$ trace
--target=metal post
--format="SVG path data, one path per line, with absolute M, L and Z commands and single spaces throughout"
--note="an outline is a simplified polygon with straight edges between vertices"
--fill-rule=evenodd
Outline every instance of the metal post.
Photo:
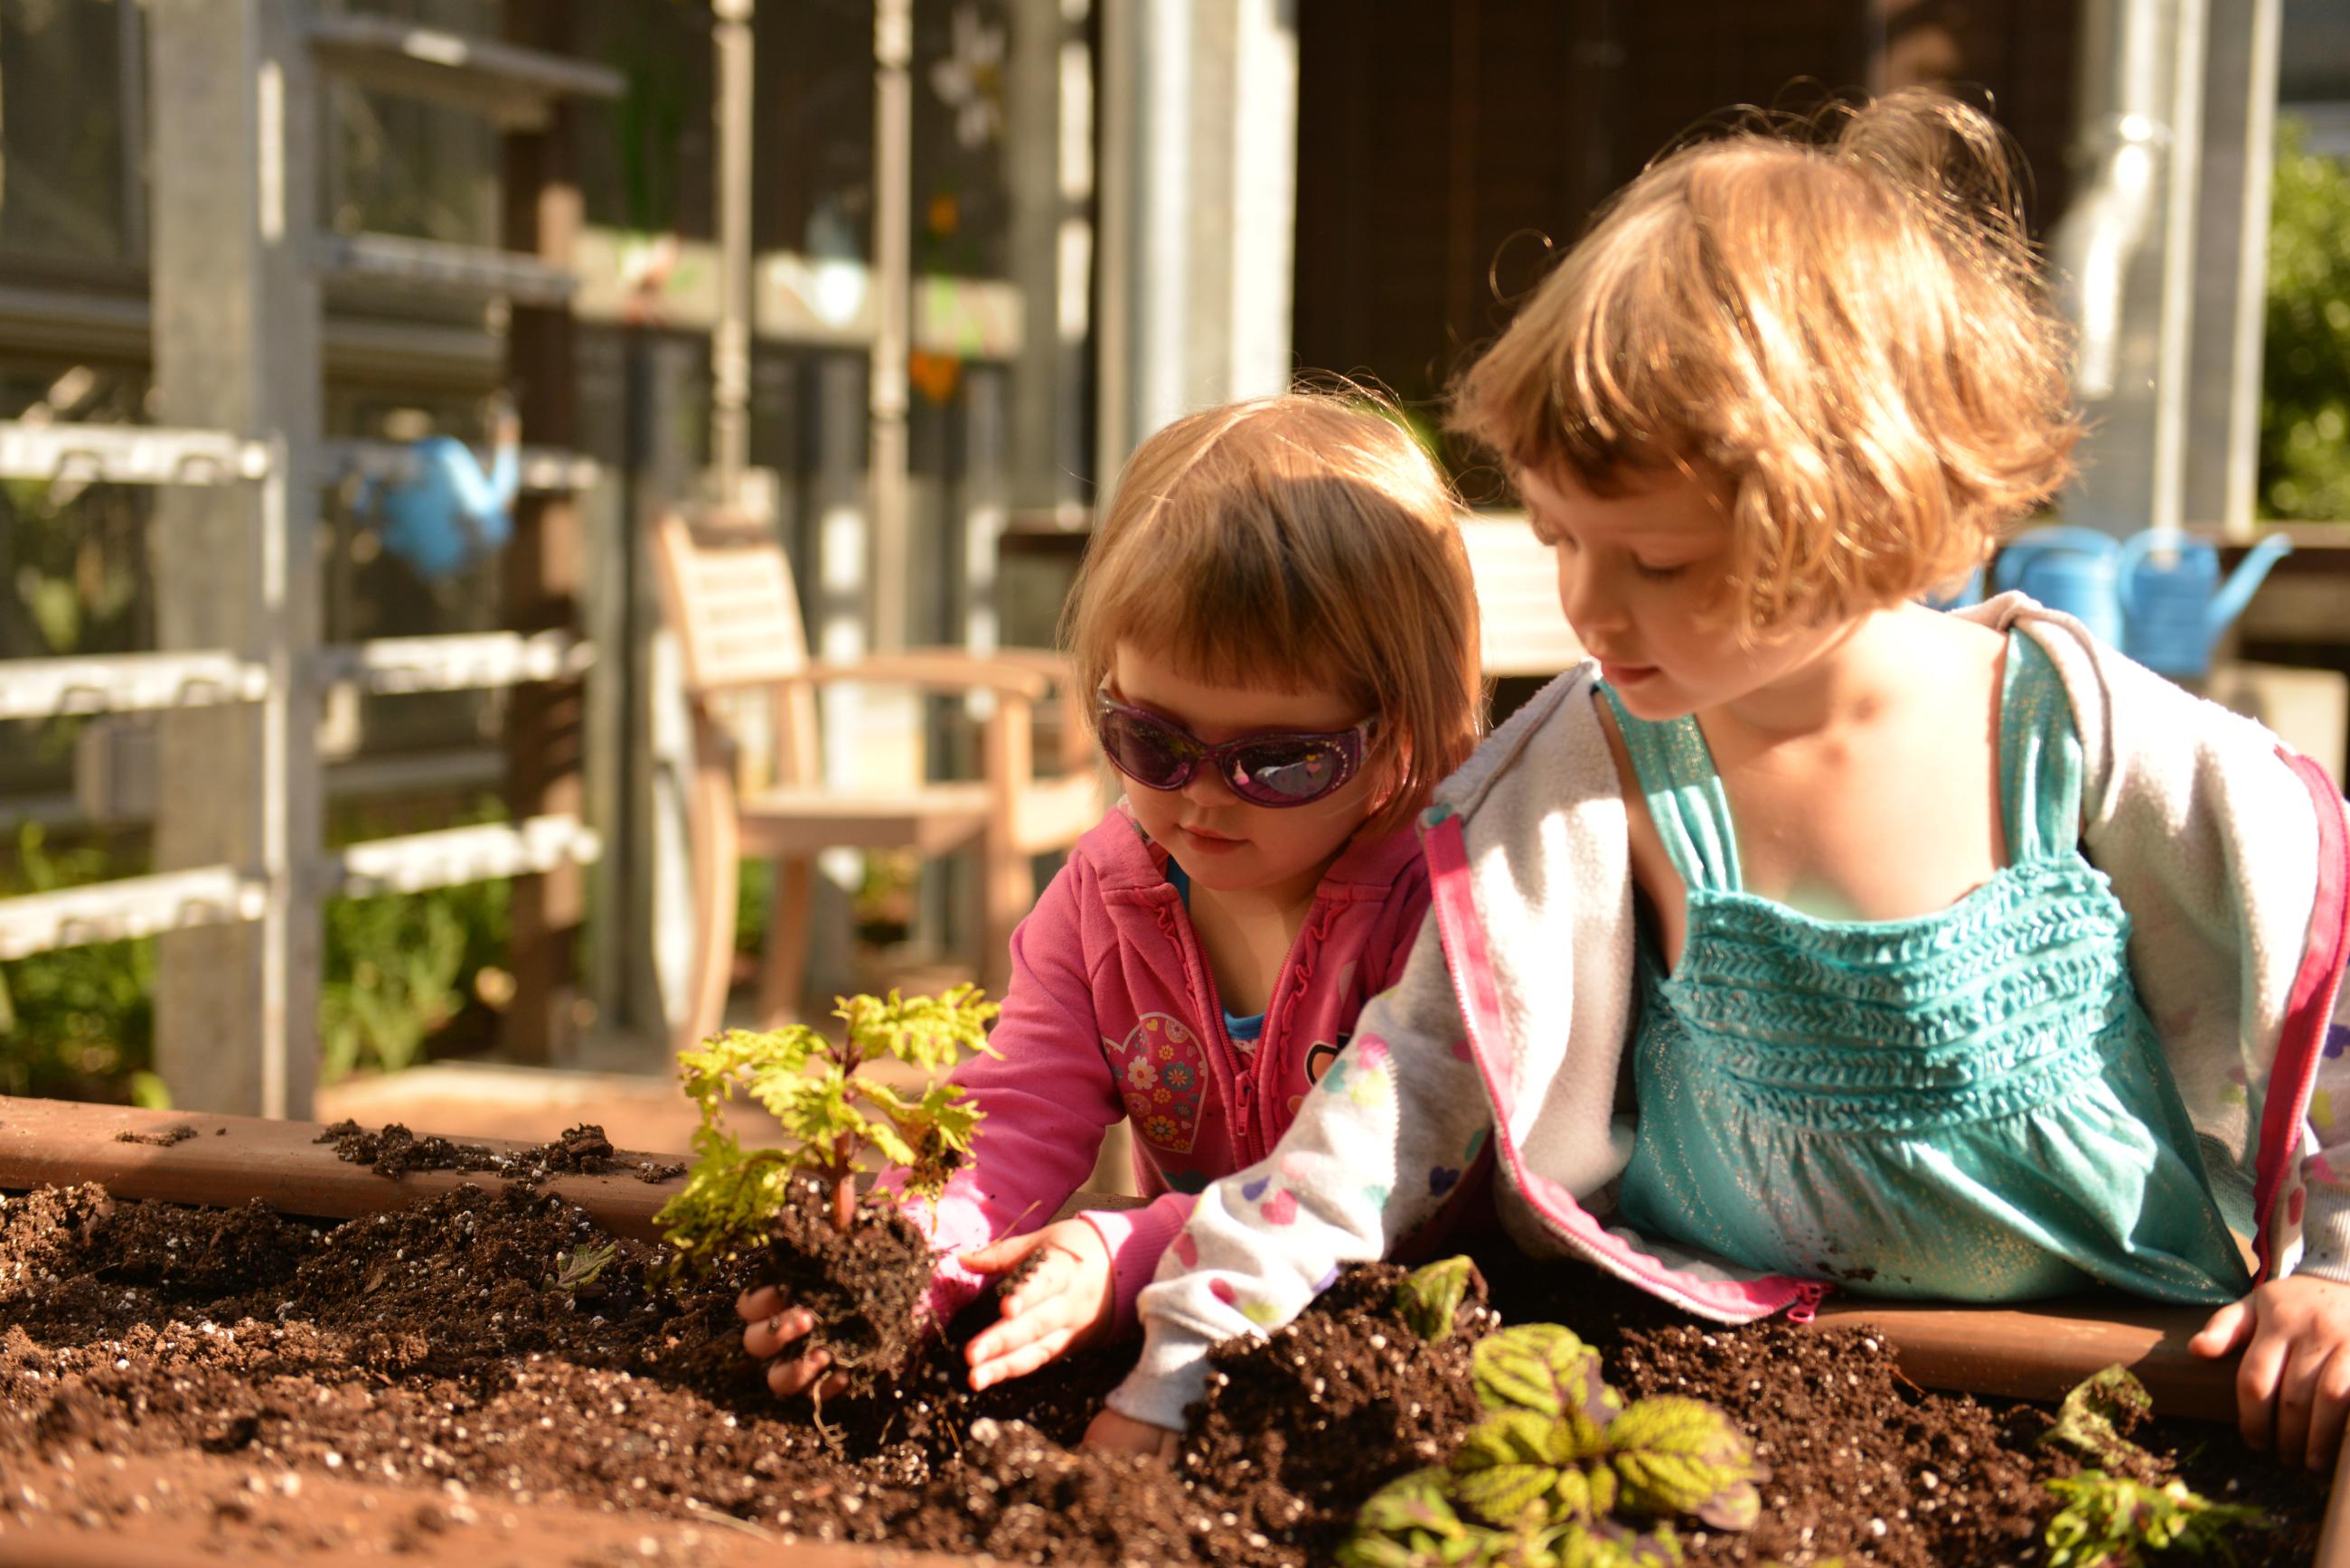
M 155 381 L 162 422 L 220 429 L 268 441 L 273 466 L 258 485 L 163 491 L 153 521 L 161 646 L 234 649 L 268 670 L 268 694 L 257 703 L 167 714 L 161 727 L 162 792 L 155 841 L 159 871 L 226 863 L 261 879 L 267 892 L 262 920 L 176 934 L 162 940 L 155 1011 L 157 1068 L 183 1108 L 307 1117 L 315 1081 L 320 915 L 305 871 L 320 841 L 321 781 L 315 744 L 317 701 L 307 667 L 317 639 L 316 527 L 319 403 L 319 293 L 312 267 L 316 182 L 310 111 L 314 93 L 300 0 L 153 0 L 149 8 L 154 168 L 151 256 Z
M 574 950 L 584 915 L 585 878 L 576 863 L 515 879 L 511 906 L 511 961 L 516 989 L 505 1016 L 504 1044 L 517 1060 L 547 1064 L 567 1054 L 576 1033 Z M 581 222 L 580 196 L 573 164 L 577 109 L 568 99 L 553 103 L 544 126 L 506 138 L 504 173 L 505 246 L 554 266 L 568 266 Z M 586 809 L 582 751 L 587 711 L 581 681 L 573 678 L 518 686 L 510 700 L 508 744 L 510 807 L 516 821 L 551 813 L 580 816 Z M 516 503 L 515 531 L 505 559 L 506 624 L 525 633 L 577 625 L 582 579 L 578 498 L 568 492 L 525 495 Z M 508 358 L 525 441 L 567 450 L 577 445 L 578 426 L 575 327 L 567 304 L 513 306 Z M 562 50 L 570 28 L 569 8 L 558 0 L 512 0 L 506 16 L 509 38 L 541 48 Z
M 743 473 L 748 462 L 751 352 L 752 279 L 754 37 L 751 26 L 754 0 L 716 0 L 714 36 L 717 70 L 718 216 L 720 230 L 718 312 L 712 345 L 713 396 L 712 440 L 716 496 L 723 505 L 741 505 Z
M 815 369 L 814 417 L 816 431 L 811 503 L 816 568 L 812 588 L 804 588 L 817 658 L 850 662 L 868 651 L 866 609 L 868 601 L 868 521 L 861 507 L 872 493 L 862 483 L 872 397 L 862 382 L 868 368 L 849 356 L 825 355 Z M 855 849 L 836 848 L 819 855 L 808 944 L 806 988 L 811 995 L 825 996 L 847 989 L 850 965 L 848 892 L 861 873 L 861 857 Z M 837 788 L 853 788 L 860 779 L 855 743 L 867 719 L 868 693 L 850 683 L 829 685 L 820 695 L 826 784 Z
M 2196 207 L 2206 19 L 2203 0 L 2086 0 L 2079 45 L 2083 64 L 2075 151 L 2088 173 L 2052 237 L 2061 294 L 2080 329 L 2074 389 L 2093 423 L 2081 477 L 2063 500 L 2070 519 L 2118 535 L 2180 522 L 2187 448 L 2188 348 L 2194 288 Z
M 1099 472 L 1108 476 L 1138 441 L 1176 416 L 1204 403 L 1282 391 L 1290 378 L 1297 69 L 1295 28 L 1277 0 L 1110 0 L 1104 9 L 1101 275 Z
M 2281 23 L 2282 0 L 2210 0 L 2202 167 L 2199 186 L 2188 420 L 2184 513 L 2189 524 L 2218 524 L 2231 539 L 2251 537 L 2254 509 Z
M 1050 514 L 1061 526 L 1074 530 L 1084 525 L 1085 425 L 1081 402 L 1090 318 L 1094 232 L 1087 207 L 1094 192 L 1093 73 L 1090 53 L 1075 28 L 1090 8 L 1089 0 L 1020 0 L 1014 16 L 1006 148 L 1013 208 L 1012 267 L 1022 294 L 1024 327 L 1010 392 L 1011 504 L 1024 512 Z
M 868 388 L 872 636 L 875 648 L 887 651 L 906 646 L 908 606 L 908 370 L 911 292 L 911 0 L 875 0 L 875 73 L 874 332 Z
M 2200 171 L 2207 12 L 2203 0 L 2174 0 L 2177 6 L 2171 67 L 2171 143 L 2168 172 L 2158 315 L 2160 337 L 2154 392 L 2154 488 L 2148 523 L 2156 528 L 2176 528 L 2182 521 L 2187 454 L 2189 349 L 2192 338 L 2199 182 Z

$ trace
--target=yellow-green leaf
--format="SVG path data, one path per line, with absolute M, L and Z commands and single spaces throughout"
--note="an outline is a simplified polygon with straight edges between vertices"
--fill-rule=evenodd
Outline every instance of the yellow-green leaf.
M 1526 1408 L 1556 1417 L 1570 1409 L 1579 1411 L 1595 1422 L 1605 1424 L 1621 1408 L 1621 1397 L 1601 1379 L 1598 1356 L 1571 1331 L 1555 1324 L 1531 1324 L 1505 1329 L 1480 1343 L 1472 1354 L 1472 1377 L 1481 1399 L 1489 1409 Z

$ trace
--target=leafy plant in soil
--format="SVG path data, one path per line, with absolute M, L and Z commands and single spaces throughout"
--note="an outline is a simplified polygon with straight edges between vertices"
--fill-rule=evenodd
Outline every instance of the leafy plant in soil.
M 2217 1554 L 2230 1563 L 2236 1559 L 2228 1537 L 2238 1529 L 2269 1525 L 2256 1508 L 2213 1502 L 2165 1472 L 2160 1461 L 2126 1435 L 2153 1407 L 2144 1386 L 2123 1366 L 2106 1367 L 2071 1390 L 2040 1444 L 2071 1448 L 2100 1466 L 2043 1483 L 2065 1504 L 2050 1521 L 2044 1535 L 2049 1568 L 2144 1568 L 2150 1553 Z
M 1548 1323 L 1503 1329 L 1475 1346 L 1471 1376 L 1484 1418 L 1469 1431 L 1448 1464 L 1412 1472 L 1387 1485 L 1365 1504 L 1340 1559 L 1349 1568 L 1420 1568 L 1424 1565 L 1504 1563 L 1534 1568 L 1646 1568 L 1681 1561 L 1672 1521 L 1688 1515 L 1717 1530 L 1744 1530 L 1760 1513 L 1752 1448 L 1717 1407 L 1669 1394 L 1627 1403 L 1599 1375 L 1599 1356 L 1569 1330 Z M 1450 1327 L 1450 1315 L 1420 1317 L 1422 1308 L 1441 1308 L 1470 1276 L 1447 1265 L 1432 1265 L 1397 1289 L 1397 1306 L 1409 1320 Z
M 859 1202 L 858 1179 L 871 1172 L 873 1158 L 905 1171 L 904 1190 L 934 1198 L 970 1153 L 980 1114 L 942 1075 L 969 1051 L 990 1052 L 985 1029 L 999 1009 L 967 983 L 937 997 L 843 998 L 834 1014 L 847 1025 L 841 1041 L 802 1024 L 774 1031 L 729 1031 L 680 1057 L 683 1087 L 702 1113 L 685 1187 L 656 1217 L 684 1270 L 702 1274 L 722 1262 L 765 1250 L 771 1278 L 818 1324 L 805 1347 L 827 1349 L 855 1391 L 894 1371 L 915 1342 L 914 1317 L 931 1272 L 927 1244 L 890 1200 Z M 774 1115 L 793 1140 L 787 1147 L 746 1148 L 725 1124 L 724 1110 L 738 1090 Z M 863 1071 L 884 1058 L 902 1063 L 925 1075 L 919 1093 L 901 1091 Z

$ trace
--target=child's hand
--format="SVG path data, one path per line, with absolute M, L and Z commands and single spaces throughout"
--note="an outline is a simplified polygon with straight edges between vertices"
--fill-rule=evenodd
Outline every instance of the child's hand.
M 1178 1449 L 1180 1433 L 1126 1416 L 1107 1407 L 1093 1418 L 1082 1438 L 1082 1446 L 1117 1452 L 1139 1453 L 1160 1459 L 1171 1459 Z
M 782 1291 L 767 1285 L 742 1293 L 737 1302 L 738 1314 L 748 1324 L 741 1336 L 745 1352 L 761 1361 L 774 1361 L 765 1374 L 770 1389 L 780 1397 L 792 1397 L 814 1386 L 831 1360 L 829 1353 L 820 1349 L 789 1361 L 776 1360 L 785 1346 L 802 1338 L 815 1327 L 814 1316 L 804 1309 L 787 1309 Z M 834 1397 L 847 1389 L 847 1376 L 837 1373 L 816 1390 L 820 1397 Z
M 2215 1359 L 2242 1348 L 2236 1383 L 2242 1435 L 2253 1449 L 2272 1450 L 2282 1462 L 2331 1470 L 2350 1414 L 2350 1285 L 2295 1275 L 2260 1285 L 2244 1298 L 2220 1309 L 2189 1345 L 2193 1354 Z
M 973 1339 L 967 1351 L 973 1391 L 1033 1372 L 1070 1349 L 1086 1344 L 1111 1321 L 1115 1306 L 1112 1261 L 1098 1231 L 1083 1219 L 1072 1219 L 963 1254 L 961 1261 L 977 1274 L 994 1276 L 1010 1272 L 1039 1249 L 1045 1253 L 1033 1272 L 1003 1299 L 1000 1320 Z

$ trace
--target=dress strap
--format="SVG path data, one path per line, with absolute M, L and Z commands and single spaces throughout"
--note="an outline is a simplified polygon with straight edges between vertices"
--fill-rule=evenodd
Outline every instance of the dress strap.
M 2009 632 L 2001 700 L 2000 732 L 2002 807 L 2011 865 L 2072 856 L 2078 844 L 2085 762 L 2069 695 L 2053 661 L 2037 641 L 2019 628 Z
M 1734 833 L 1725 794 L 1700 728 L 1693 715 L 1659 722 L 1642 720 L 1628 713 L 1615 691 L 1600 683 L 1614 713 L 1638 784 L 1663 846 L 1688 888 L 1735 892 L 1742 886 Z

